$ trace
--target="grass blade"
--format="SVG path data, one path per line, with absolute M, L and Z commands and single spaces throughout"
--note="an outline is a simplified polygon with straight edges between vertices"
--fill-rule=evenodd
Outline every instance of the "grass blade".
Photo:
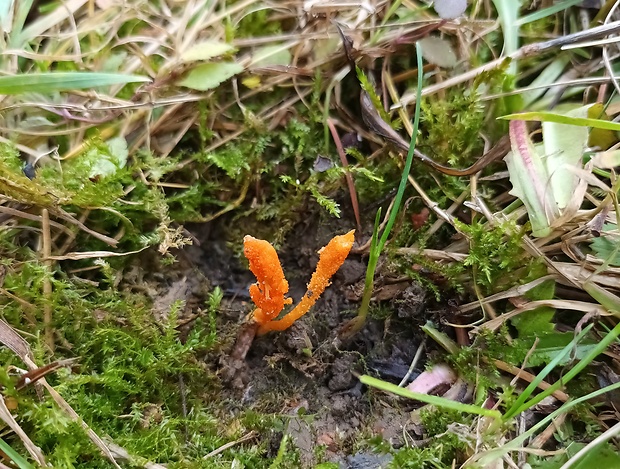
M 523 16 L 516 21 L 516 26 L 521 26 L 550 16 L 567 9 L 578 4 L 582 3 L 582 0 L 566 0 L 540 10 L 530 14 Z
M 511 441 L 500 447 L 478 455 L 474 456 L 473 460 L 477 462 L 482 466 L 485 466 L 491 462 L 496 460 L 508 452 L 518 450 L 524 443 L 541 429 L 545 427 L 561 414 L 566 413 L 574 407 L 589 400 L 620 388 L 620 383 L 615 383 L 574 400 L 566 403 L 526 431 Z
M 34 467 L 24 458 L 18 453 L 7 443 L 2 439 L 0 439 L 0 449 L 21 469 L 34 469 Z
M 497 419 L 501 419 L 501 414 L 498 410 L 493 410 L 469 404 L 466 404 L 441 397 L 420 393 L 410 391 L 397 385 L 374 378 L 367 375 L 363 375 L 359 377 L 362 383 L 372 387 L 404 397 L 420 401 L 432 405 L 462 412 L 490 417 Z
M 0 77 L 0 94 L 9 95 L 31 92 L 35 92 L 48 94 L 55 91 L 63 91 L 81 89 L 87 89 L 110 85 L 121 84 L 136 82 L 149 82 L 150 78 L 141 76 L 107 73 L 72 72 L 48 72 L 42 73 L 24 74 Z
M 554 392 L 562 387 L 577 375 L 610 345 L 620 334 L 620 324 L 618 324 L 604 337 L 601 340 L 591 352 L 582 359 L 577 362 L 574 367 L 563 376 L 561 380 L 559 380 L 553 384 L 547 389 L 525 403 L 517 410 L 517 414 L 532 407 Z
M 620 131 L 620 123 L 619 123 L 598 119 L 574 117 L 555 113 L 540 111 L 542 112 L 529 112 L 505 115 L 498 119 L 531 121 L 546 122 L 553 122 L 563 124 L 596 128 L 616 131 Z
M 536 377 L 520 395 L 511 408 L 504 414 L 503 418 L 505 421 L 519 414 L 522 409 L 522 406 L 531 395 L 537 387 L 546 377 L 570 352 L 589 331 L 594 326 L 590 325 L 586 328 L 568 344 L 564 348 Z

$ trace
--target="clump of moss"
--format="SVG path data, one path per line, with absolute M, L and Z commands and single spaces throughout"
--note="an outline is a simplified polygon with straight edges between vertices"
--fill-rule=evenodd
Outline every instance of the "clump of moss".
M 468 166 L 473 163 L 473 159 L 482 148 L 482 142 L 478 136 L 485 118 L 484 106 L 481 102 L 476 92 L 465 92 L 459 90 L 450 93 L 446 100 L 428 99 L 423 100 L 421 104 L 422 110 L 422 116 L 423 147 L 432 151 L 438 161 L 454 166 Z M 445 137 L 450 134 L 450 138 Z
M 470 243 L 470 249 L 467 257 L 463 262 L 463 266 L 474 268 L 475 281 L 489 292 L 494 290 L 507 288 L 506 279 L 510 278 L 509 274 L 531 263 L 521 244 L 521 240 L 524 228 L 518 229 L 514 221 L 507 220 L 494 226 L 477 221 L 467 224 L 455 221 L 457 228 L 466 235 Z M 522 276 L 528 275 L 526 270 Z
M 519 344 L 509 341 L 507 328 L 503 327 L 498 332 L 482 329 L 471 346 L 460 348 L 458 353 L 445 356 L 446 361 L 452 365 L 457 372 L 470 382 L 475 383 L 478 390 L 478 395 L 484 395 L 487 389 L 498 387 L 499 370 L 492 364 L 494 360 L 499 359 L 513 365 L 518 365 L 522 363 L 529 349 L 527 345 Z

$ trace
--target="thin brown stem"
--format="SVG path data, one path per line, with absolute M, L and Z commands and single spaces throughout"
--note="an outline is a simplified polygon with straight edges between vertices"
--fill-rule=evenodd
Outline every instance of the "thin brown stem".
M 43 283 L 44 307 L 44 315 L 43 319 L 44 325 L 45 340 L 48 347 L 53 354 L 54 350 L 54 334 L 52 326 L 52 286 L 51 279 L 53 264 L 54 261 L 50 259 L 51 255 L 51 237 L 49 213 L 47 209 L 42 209 L 42 251 L 43 261 L 48 271 L 48 275 L 45 276 Z

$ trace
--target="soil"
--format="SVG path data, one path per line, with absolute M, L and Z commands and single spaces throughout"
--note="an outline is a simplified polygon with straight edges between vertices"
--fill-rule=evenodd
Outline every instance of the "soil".
M 398 384 L 406 373 L 422 339 L 419 326 L 425 322 L 426 295 L 424 289 L 412 281 L 378 279 L 376 289 L 388 310 L 395 312 L 386 319 L 370 319 L 363 330 L 346 343 L 337 336 L 338 329 L 357 313 L 366 267 L 365 261 L 360 254 L 351 254 L 322 297 L 309 313 L 286 331 L 255 338 L 245 360 L 236 361 L 231 372 L 230 349 L 252 308 L 247 289 L 255 280 L 244 263 L 227 244 L 225 231 L 211 225 L 195 225 L 189 229 L 198 242 L 183 251 L 181 264 L 186 271 L 181 277 L 185 283 L 194 284 L 193 288 L 186 286 L 176 287 L 177 291 L 198 293 L 197 278 L 224 291 L 224 299 L 218 320 L 218 331 L 223 341 L 218 367 L 225 392 L 234 394 L 243 406 L 288 416 L 285 431 L 299 448 L 302 465 L 309 468 L 317 462 L 317 446 L 325 449 L 321 460 L 336 462 L 343 468 L 375 468 L 387 464 L 390 455 L 375 455 L 362 441 L 378 436 L 395 447 L 402 446 L 409 419 L 410 402 L 403 402 L 381 393 L 372 394 L 355 378 L 358 374 L 370 374 Z M 289 295 L 296 301 L 303 295 L 318 258 L 316 251 L 334 235 L 347 231 L 349 225 L 339 220 L 339 224 L 308 223 L 297 227 L 278 252 L 290 287 Z M 272 457 L 278 452 L 279 439 L 271 439 Z M 410 379 L 420 374 L 417 368 Z M 424 359 L 417 367 L 425 367 Z

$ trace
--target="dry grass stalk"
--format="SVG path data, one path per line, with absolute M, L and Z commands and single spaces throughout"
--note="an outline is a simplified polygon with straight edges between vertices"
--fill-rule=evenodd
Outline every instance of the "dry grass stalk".
M 51 238 L 49 218 L 49 213 L 47 209 L 42 209 L 42 256 L 45 265 L 48 271 L 43 283 L 43 296 L 45 300 L 43 315 L 43 320 L 45 340 L 49 349 L 53 355 L 54 349 L 54 332 L 52 322 L 52 284 L 50 276 L 53 275 L 53 261 L 51 258 Z

